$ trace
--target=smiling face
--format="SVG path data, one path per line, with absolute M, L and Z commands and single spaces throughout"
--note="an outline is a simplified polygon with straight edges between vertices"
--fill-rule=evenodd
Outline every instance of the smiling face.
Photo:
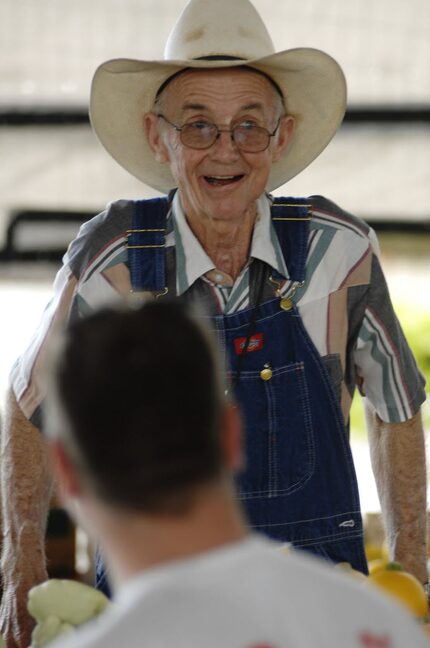
M 162 113 L 169 121 L 179 126 L 199 121 L 212 122 L 222 129 L 230 129 L 239 124 L 252 124 L 263 127 L 272 133 L 281 117 L 279 127 L 266 150 L 256 153 L 240 151 L 228 132 L 221 133 L 210 148 L 197 150 L 185 146 L 181 141 L 179 132 L 153 112 L 145 115 L 145 127 L 149 143 L 158 161 L 168 163 L 178 188 L 182 204 L 190 224 L 202 219 L 240 224 L 246 214 L 255 208 L 255 200 L 265 191 L 272 163 L 278 160 L 291 138 L 294 124 L 293 117 L 284 116 L 280 98 L 271 84 L 263 75 L 239 68 L 187 71 L 172 80 L 162 93 L 156 112 Z

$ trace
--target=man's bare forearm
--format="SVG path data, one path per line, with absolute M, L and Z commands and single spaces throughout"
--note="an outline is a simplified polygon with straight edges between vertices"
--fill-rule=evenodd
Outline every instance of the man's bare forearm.
M 46 524 L 52 487 L 52 479 L 44 439 L 40 432 L 24 416 L 16 402 L 15 398 L 11 392 L 8 397 L 1 443 L 1 480 L 3 531 L 3 541 L 1 567 L 4 593 L 1 608 L 1 627 L 8 639 L 8 645 L 15 645 L 10 638 L 12 631 L 17 645 L 25 645 L 29 621 L 26 617 L 26 603 L 28 589 L 46 578 L 45 553 L 45 536 Z
M 426 467 L 424 435 L 420 412 L 408 421 L 397 424 L 389 424 L 382 421 L 367 402 L 366 405 L 366 416 L 368 424 L 372 465 L 378 490 L 384 522 L 391 557 L 403 564 L 404 568 L 411 572 L 422 582 L 427 582 L 426 553 Z

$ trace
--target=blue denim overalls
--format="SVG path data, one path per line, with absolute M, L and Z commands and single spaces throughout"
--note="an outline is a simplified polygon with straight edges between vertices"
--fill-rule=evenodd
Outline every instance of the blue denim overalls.
M 349 562 L 354 568 L 367 573 L 357 482 L 348 437 L 336 395 L 327 371 L 303 324 L 293 299 L 294 290 L 300 290 L 306 280 L 305 273 L 309 222 L 308 209 L 303 199 L 275 199 L 272 209 L 272 217 L 291 278 L 291 289 L 283 299 L 274 296 L 273 288 L 260 294 L 261 303 L 231 315 L 210 315 L 210 321 L 226 354 L 235 397 L 241 407 L 245 422 L 245 467 L 237 479 L 241 501 L 252 527 L 277 540 L 288 542 L 335 562 Z M 133 289 L 137 291 L 143 288 L 161 294 L 166 286 L 164 266 L 165 252 L 162 231 L 165 227 L 166 201 L 162 199 L 136 202 L 136 216 L 129 238 L 129 258 Z M 275 284 L 280 277 L 273 271 L 270 280 Z M 267 274 L 259 280 L 270 286 Z

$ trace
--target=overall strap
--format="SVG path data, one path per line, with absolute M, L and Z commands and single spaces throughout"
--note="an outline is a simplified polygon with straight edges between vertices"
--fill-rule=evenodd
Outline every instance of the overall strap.
M 134 210 L 132 222 L 132 229 L 127 230 L 127 246 L 132 292 L 152 292 L 158 296 L 167 293 L 165 261 L 165 247 L 166 225 L 169 203 L 167 196 L 148 200 L 138 200 L 134 202 Z
M 271 213 L 272 219 L 289 273 L 290 277 L 293 282 L 302 283 L 305 278 L 307 249 L 309 225 L 311 218 L 311 206 L 306 198 L 289 198 L 275 198 L 271 208 Z M 282 279 L 281 275 L 274 270 L 272 273 L 273 279 Z

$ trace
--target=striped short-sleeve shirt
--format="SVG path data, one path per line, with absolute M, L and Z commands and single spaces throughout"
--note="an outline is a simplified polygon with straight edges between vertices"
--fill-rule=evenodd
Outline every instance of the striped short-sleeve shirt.
M 377 239 L 369 226 L 322 197 L 310 197 L 311 219 L 307 252 L 305 284 L 294 291 L 294 300 L 310 337 L 329 370 L 345 421 L 348 419 L 353 392 L 356 386 L 367 396 L 383 421 L 400 422 L 411 418 L 425 399 L 424 383 L 392 307 L 386 282 L 379 263 Z M 44 396 L 42 373 L 47 344 L 52 333 L 67 320 L 84 316 L 99 307 L 114 303 L 130 292 L 130 277 L 127 263 L 126 230 L 131 228 L 133 201 L 117 201 L 96 217 L 83 225 L 78 236 L 70 245 L 54 284 L 54 295 L 29 346 L 12 368 L 12 383 L 23 412 L 37 424 L 39 408 Z M 263 194 L 257 202 L 257 213 L 248 262 L 235 280 L 216 267 L 189 227 L 176 193 L 169 215 L 166 248 L 174 248 L 177 295 L 204 294 L 216 312 L 230 314 L 249 307 L 252 290 L 253 264 L 265 264 L 285 278 L 277 288 L 280 295 L 292 294 L 292 283 L 271 219 L 271 197 Z

